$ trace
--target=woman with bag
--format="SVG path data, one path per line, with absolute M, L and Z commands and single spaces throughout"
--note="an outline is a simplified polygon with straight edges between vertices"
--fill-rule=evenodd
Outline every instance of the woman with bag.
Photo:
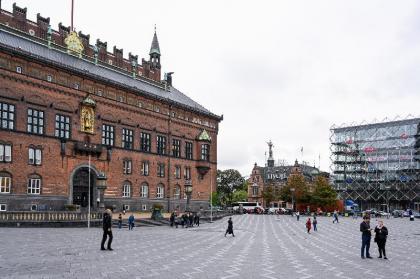
M 382 258 L 382 253 L 384 257 L 384 259 L 388 259 L 386 256 L 385 248 L 387 236 L 388 234 L 388 229 L 383 225 L 383 221 L 379 219 L 378 224 L 375 228 L 374 233 L 375 231 L 375 236 L 374 241 L 377 243 L 379 252 L 379 257 L 377 258 Z

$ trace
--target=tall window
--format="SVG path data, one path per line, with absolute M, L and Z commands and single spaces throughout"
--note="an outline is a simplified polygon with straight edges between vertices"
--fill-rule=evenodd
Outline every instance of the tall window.
M 39 110 L 29 108 L 28 110 L 27 127 L 27 132 L 37 134 L 43 134 L 44 132 L 44 112 Z
M 123 128 L 122 141 L 122 147 L 126 149 L 132 149 L 133 147 L 133 130 L 125 128 Z
M 12 160 L 12 153 L 11 155 L 12 146 L 10 144 L 0 143 L 0 162 L 11 162 Z
M 123 173 L 126 174 L 131 174 L 132 172 L 132 161 L 129 159 L 124 159 L 123 162 Z
M 11 178 L 10 174 L 3 172 L 4 173 L 0 173 L 0 193 L 10 193 L 11 185 Z
M 37 175 L 31 175 L 28 180 L 27 193 L 30 194 L 40 194 L 41 192 L 41 178 Z
M 148 198 L 149 192 L 149 187 L 147 183 L 143 183 L 141 186 L 141 190 L 140 197 L 144 198 Z
M 141 139 L 140 146 L 140 150 L 146 152 L 150 152 L 151 150 L 151 135 L 149 133 L 141 132 Z
M 124 182 L 123 189 L 123 197 L 127 198 L 131 197 L 131 183 L 129 181 L 125 181 L 127 182 Z
M 191 180 L 191 168 L 189 167 L 185 167 L 184 172 L 184 179 L 187 180 Z
M 102 127 L 102 143 L 103 145 L 112 146 L 114 145 L 115 134 L 115 130 L 114 126 L 105 124 L 103 124 Z
M 28 150 L 29 152 L 28 151 L 29 158 L 28 163 L 31 165 L 41 165 L 42 163 L 42 150 L 40 147 L 36 147 L 30 146 Z
M 161 155 L 165 155 L 166 153 L 166 137 L 162 136 L 157 136 L 157 153 Z
M 161 184 L 160 183 L 157 187 L 156 194 L 156 198 L 163 198 L 164 196 L 164 186 Z
M 181 166 L 175 166 L 175 177 L 176 179 L 180 179 L 181 177 Z
M 157 176 L 160 177 L 165 177 L 165 164 L 161 163 L 158 163 L 157 168 Z
M 176 185 L 174 189 L 174 198 L 176 199 L 180 199 L 181 197 L 181 189 L 179 185 Z
M 14 129 L 15 110 L 15 106 L 11 104 L 0 102 L 0 128 L 5 129 L 10 129 L 10 130 Z
M 70 117 L 65 115 L 56 114 L 55 131 L 55 136 L 60 138 L 69 139 L 70 137 L 70 127 L 71 123 L 70 121 Z
M 145 176 L 148 176 L 149 174 L 149 162 L 147 161 L 143 161 L 142 164 L 141 174 Z
M 185 155 L 186 159 L 191 159 L 189 160 L 193 159 L 193 146 L 192 142 L 186 142 L 185 145 Z
M 252 192 L 253 196 L 257 196 L 258 194 L 258 186 L 253 186 L 252 188 Z
M 173 157 L 175 157 L 179 158 L 180 156 L 181 141 L 177 139 L 173 139 L 172 144 L 172 153 Z
M 202 144 L 201 147 L 201 160 L 208 161 L 209 161 L 210 157 L 210 153 L 209 155 L 210 148 L 209 144 Z

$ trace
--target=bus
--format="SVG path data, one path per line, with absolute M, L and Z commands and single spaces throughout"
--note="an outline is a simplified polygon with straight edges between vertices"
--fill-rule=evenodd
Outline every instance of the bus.
M 238 212 L 241 204 L 244 212 L 245 213 L 252 213 L 256 212 L 258 213 L 262 213 L 264 212 L 264 208 L 262 207 L 260 203 L 256 202 L 236 202 L 232 204 L 234 212 Z

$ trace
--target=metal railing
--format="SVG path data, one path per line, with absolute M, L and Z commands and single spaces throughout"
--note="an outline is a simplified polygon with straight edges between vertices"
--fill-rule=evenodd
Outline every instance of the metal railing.
M 45 222 L 68 221 L 87 221 L 89 213 L 73 212 L 62 212 L 58 211 L 50 212 L 30 212 L 32 211 L 26 212 L 18 211 L 16 212 L 0 212 L 0 222 L 17 222 L 15 221 L 24 222 Z M 102 213 L 94 212 L 90 213 L 90 220 L 102 220 Z

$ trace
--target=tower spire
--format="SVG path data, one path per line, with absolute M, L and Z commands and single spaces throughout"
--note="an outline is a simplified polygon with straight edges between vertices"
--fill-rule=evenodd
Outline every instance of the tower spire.
M 161 54 L 158 40 L 156 30 L 156 23 L 154 29 L 154 34 L 150 50 L 149 54 L 150 58 L 150 62 L 151 61 L 153 66 L 157 68 L 160 68 L 160 58 Z

